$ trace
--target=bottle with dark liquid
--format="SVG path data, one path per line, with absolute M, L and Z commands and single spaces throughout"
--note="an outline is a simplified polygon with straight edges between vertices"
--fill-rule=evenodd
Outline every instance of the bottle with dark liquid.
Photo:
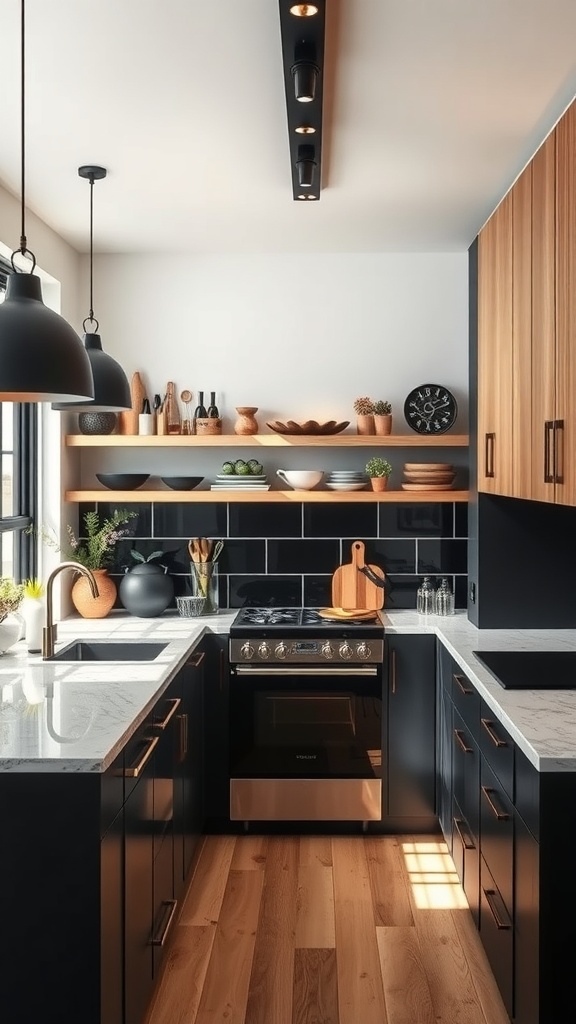
M 204 405 L 204 392 L 199 390 L 198 395 L 198 404 L 194 412 L 194 419 L 202 419 L 207 418 L 207 411 Z
M 210 392 L 210 404 L 208 408 L 207 413 L 208 418 L 219 419 L 219 412 L 218 408 L 215 403 L 215 392 Z

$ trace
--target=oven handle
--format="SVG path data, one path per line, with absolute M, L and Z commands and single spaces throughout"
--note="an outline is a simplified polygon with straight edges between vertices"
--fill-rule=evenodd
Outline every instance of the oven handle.
M 236 665 L 235 672 L 239 675 L 262 676 L 325 676 L 340 677 L 344 676 L 365 677 L 375 677 L 378 673 L 378 666 L 340 667 L 297 667 L 286 667 L 258 666 L 254 667 L 243 665 Z

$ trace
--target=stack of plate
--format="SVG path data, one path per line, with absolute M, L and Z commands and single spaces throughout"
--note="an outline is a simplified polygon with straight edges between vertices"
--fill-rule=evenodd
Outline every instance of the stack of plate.
M 210 489 L 213 491 L 268 491 L 271 485 L 268 483 L 266 474 L 252 475 L 222 474 L 218 474 Z
M 353 491 L 363 489 L 367 483 L 367 477 L 365 473 L 358 471 L 332 471 L 326 474 L 326 487 L 331 490 L 338 491 Z
M 404 481 L 401 486 L 403 490 L 414 491 L 434 491 L 447 490 L 453 487 L 455 476 L 453 464 L 439 463 L 404 463 Z

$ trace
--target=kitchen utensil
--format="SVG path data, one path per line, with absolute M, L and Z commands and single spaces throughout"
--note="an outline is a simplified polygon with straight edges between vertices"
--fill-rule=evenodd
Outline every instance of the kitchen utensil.
M 191 410 L 192 393 L 190 390 L 186 389 L 181 392 L 180 397 L 185 406 L 185 416 L 182 421 L 181 430 L 182 434 L 186 434 L 188 435 L 192 433 L 192 408 Z
M 273 432 L 290 435 L 333 435 L 339 433 L 347 427 L 350 421 L 346 421 L 338 423 L 334 420 L 329 421 L 322 423 L 312 420 L 305 421 L 304 423 L 298 423 L 289 419 L 286 423 L 279 421 L 267 422 L 266 424 Z
M 198 541 L 196 538 L 192 538 L 188 543 L 188 551 L 191 559 L 196 562 L 200 562 L 200 553 L 198 545 Z
M 217 561 L 222 551 L 224 546 L 224 542 L 222 540 L 218 540 L 214 546 L 212 553 L 212 559 L 211 559 L 213 563 Z
M 345 621 L 356 620 L 369 621 L 377 618 L 377 610 L 354 609 L 332 608 L 323 608 L 318 611 L 319 617 L 334 621 Z
M 366 567 L 365 556 L 365 547 L 364 542 L 357 540 L 352 543 L 351 549 L 352 561 L 339 567 L 332 576 L 332 606 L 346 609 L 355 609 L 378 610 L 384 606 L 384 590 L 381 585 L 377 585 L 360 570 L 367 567 L 380 581 L 384 582 L 384 571 L 378 566 L 370 564 Z
M 206 598 L 202 596 L 177 596 L 176 603 L 178 612 L 181 617 L 193 617 L 201 615 L 206 602 Z
M 119 426 L 121 434 L 130 435 L 138 435 L 139 415 L 142 410 L 144 400 L 146 396 L 144 385 L 139 372 L 135 372 L 132 377 L 130 388 L 131 400 L 131 409 L 119 412 Z
M 286 471 L 282 469 L 277 469 L 277 476 L 294 489 L 302 489 L 307 490 L 311 489 L 321 481 L 323 476 L 323 471 L 307 470 L 294 470 Z
M 201 560 L 205 562 L 211 561 L 211 554 L 213 546 L 212 540 L 205 538 L 200 538 L 200 545 Z
M 166 388 L 166 397 L 164 405 L 166 433 L 175 435 L 181 433 L 181 418 L 175 389 L 175 385 L 173 381 L 168 381 Z

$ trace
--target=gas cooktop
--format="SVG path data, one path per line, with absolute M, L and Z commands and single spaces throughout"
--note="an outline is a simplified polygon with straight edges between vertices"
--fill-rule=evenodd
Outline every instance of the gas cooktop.
M 383 640 L 384 628 L 380 620 L 328 620 L 319 615 L 319 610 L 312 608 L 259 608 L 241 608 L 230 627 L 230 664 L 254 663 L 258 664 L 262 662 L 307 665 L 350 662 L 377 665 L 383 662 Z
M 354 619 L 327 619 L 319 614 L 319 609 L 289 607 L 285 608 L 267 607 L 249 607 L 240 609 L 231 626 L 231 632 L 241 629 L 248 629 L 252 632 L 261 632 L 263 628 L 272 628 L 286 630 L 293 628 L 302 629 L 327 629 L 331 632 L 351 629 L 365 631 L 374 630 L 380 636 L 384 628 L 377 616 L 372 620 Z

